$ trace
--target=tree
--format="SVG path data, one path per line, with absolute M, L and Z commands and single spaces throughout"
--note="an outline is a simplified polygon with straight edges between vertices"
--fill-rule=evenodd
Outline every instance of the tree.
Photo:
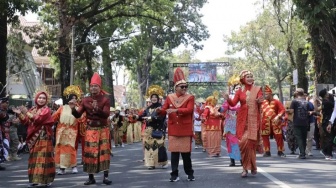
M 88 36 L 94 27 L 101 23 L 123 17 L 147 17 L 156 20 L 161 10 L 168 1 L 164 0 L 154 3 L 151 1 L 136 1 L 114 0 L 86 0 L 78 2 L 72 2 L 65 0 L 53 1 L 51 0 L 46 2 L 44 8 L 53 9 L 56 13 L 58 21 L 53 20 L 49 20 L 50 23 L 58 26 L 57 43 L 57 55 L 59 59 L 60 67 L 60 74 L 61 88 L 64 89 L 70 82 L 70 42 L 70 34 L 73 26 L 83 24 L 87 26 L 85 29 L 78 31 L 79 35 L 76 35 L 79 42 L 78 43 L 86 42 Z M 83 48 L 83 46 L 77 46 L 75 54 L 79 54 Z
M 308 29 L 308 32 L 310 36 L 308 39 L 311 47 L 315 73 L 315 78 L 317 83 L 331 83 L 336 84 L 336 76 L 335 72 L 336 68 L 336 61 L 335 57 L 336 51 L 336 21 L 335 23 L 336 17 L 335 10 L 336 4 L 334 0 L 308 0 L 304 1 L 298 0 L 293 0 L 296 7 L 295 11 L 298 16 L 303 20 Z M 274 4 L 282 2 L 279 0 L 273 0 Z
M 208 31 L 207 31 L 205 26 L 201 21 L 201 16 L 198 10 L 203 7 L 203 6 L 206 1 L 202 0 L 194 1 L 188 1 L 180 0 L 175 2 L 169 1 L 165 2 L 167 8 L 160 10 L 160 15 L 162 18 L 163 22 L 151 19 L 142 18 L 138 19 L 136 23 L 140 33 L 133 38 L 120 48 L 123 53 L 123 57 L 127 57 L 124 62 L 132 71 L 137 77 L 140 98 L 141 100 L 141 104 L 143 104 L 143 98 L 149 85 L 153 83 L 154 74 L 152 70 L 154 62 L 160 62 L 161 67 L 169 67 L 164 65 L 161 57 L 170 54 L 171 50 L 177 47 L 181 44 L 193 46 L 194 50 L 202 49 L 202 47 L 199 42 L 209 37 Z M 167 76 L 164 73 L 163 78 Z M 164 82 L 163 85 L 167 85 Z
M 8 63 L 7 64 L 8 74 L 21 72 L 24 65 L 26 59 L 27 61 L 26 53 L 25 53 L 26 43 L 24 40 L 21 32 L 19 32 L 12 27 L 11 29 L 11 33 L 7 38 L 8 41 L 7 46 L 7 59 Z
M 6 95 L 4 87 L 6 82 L 7 60 L 7 37 L 8 33 L 7 28 L 8 24 L 15 23 L 19 22 L 18 21 L 18 13 L 22 15 L 24 15 L 29 11 L 35 12 L 38 9 L 39 1 L 33 0 L 1 0 L 0 3 L 0 58 L 0 91 L 3 91 L 0 93 L 0 97 L 2 97 Z
M 298 82 L 297 87 L 303 88 L 304 90 L 308 92 L 308 88 L 307 63 L 307 55 L 304 51 L 304 47 L 307 42 L 306 39 L 308 35 L 306 28 L 303 24 L 301 20 L 300 21 L 296 15 L 295 17 L 295 12 L 294 3 L 290 0 L 284 0 L 282 1 L 274 1 L 272 4 L 274 15 L 281 33 L 283 33 L 285 39 L 286 51 L 290 62 L 293 68 L 298 69 Z M 289 78 L 292 78 L 291 73 Z
M 226 37 L 225 39 L 231 47 L 228 53 L 235 53 L 239 51 L 245 51 L 246 53 L 248 65 L 253 66 L 258 69 L 256 73 L 257 73 L 263 82 L 262 85 L 269 84 L 278 88 L 280 100 L 283 100 L 282 87 L 282 83 L 292 70 L 291 61 L 285 52 L 287 51 L 288 45 L 297 46 L 297 41 L 289 40 L 289 37 L 297 38 L 299 35 L 289 36 L 294 34 L 292 33 L 286 33 L 286 35 L 281 30 L 277 24 L 274 14 L 271 10 L 266 8 L 257 18 L 255 21 L 249 22 L 246 26 L 242 27 L 238 33 L 232 32 L 231 37 Z M 272 75 L 271 77 L 266 75 Z

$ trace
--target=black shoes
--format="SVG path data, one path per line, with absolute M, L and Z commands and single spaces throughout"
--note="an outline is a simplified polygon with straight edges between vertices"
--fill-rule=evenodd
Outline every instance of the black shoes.
M 0 166 L 0 171 L 5 170 L 6 170 L 6 168 L 2 166 Z
M 232 167 L 235 166 L 235 160 L 231 158 L 230 159 L 230 165 L 228 166 Z
M 84 184 L 84 185 L 88 185 L 95 184 L 96 183 L 95 179 L 88 179 Z
M 188 175 L 187 180 L 190 181 L 195 181 L 195 177 L 192 175 Z
M 268 151 L 264 153 L 263 156 L 264 157 L 271 157 L 271 155 L 270 151 Z
M 83 184 L 86 185 L 91 185 L 96 183 L 95 179 L 89 179 Z M 103 183 L 103 184 L 110 185 L 112 184 L 112 181 L 107 178 L 104 178 Z
M 112 183 L 112 181 L 107 178 L 104 178 L 103 183 L 107 185 L 111 185 Z
M 278 151 L 278 156 L 281 157 L 286 157 L 286 156 L 282 151 Z

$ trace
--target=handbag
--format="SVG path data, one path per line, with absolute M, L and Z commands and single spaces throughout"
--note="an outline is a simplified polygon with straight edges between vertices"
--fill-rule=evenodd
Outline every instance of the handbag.
M 152 130 L 152 132 L 151 136 L 154 138 L 161 139 L 163 136 L 163 132 L 160 130 Z
M 167 150 L 166 150 L 165 146 L 162 146 L 158 148 L 158 162 L 164 162 L 168 160 L 167 154 Z

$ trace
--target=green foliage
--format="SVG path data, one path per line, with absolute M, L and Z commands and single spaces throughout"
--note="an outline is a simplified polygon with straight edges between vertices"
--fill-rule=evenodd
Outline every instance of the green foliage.
M 7 54 L 8 67 L 9 65 L 8 70 L 12 73 L 16 73 L 22 71 L 22 69 L 27 59 L 25 51 L 26 43 L 23 39 L 22 33 L 17 31 L 17 27 L 12 26 L 14 27 L 11 27 L 11 33 L 7 38 L 8 41 L 7 46 L 7 50 L 8 56 Z M 29 53 L 31 49 L 28 49 Z
M 311 49 L 312 55 L 310 56 L 313 61 L 313 66 L 315 70 L 315 75 L 317 83 L 336 83 L 336 75 L 333 70 L 336 68 L 336 62 L 335 58 L 336 50 L 336 21 L 336 5 L 334 0 L 322 0 L 318 1 L 314 0 L 309 0 L 303 1 L 297 0 L 293 0 L 296 7 L 296 13 L 304 22 L 308 29 L 310 36 L 309 40 L 311 44 Z
M 7 23 L 18 23 L 19 14 L 25 16 L 28 12 L 29 11 L 36 12 L 41 2 L 36 0 L 3 0 L 0 4 L 4 9 L 5 10 L 0 12 L 0 16 L 6 15 L 7 17 Z
M 293 14 L 292 5 L 287 1 L 282 1 L 278 4 L 265 4 L 263 10 L 256 19 L 247 23 L 246 25 L 241 27 L 239 32 L 232 32 L 230 37 L 226 36 L 225 40 L 230 47 L 227 53 L 231 55 L 241 52 L 245 52 L 246 59 L 238 59 L 233 65 L 235 70 L 241 70 L 245 69 L 250 70 L 254 73 L 256 84 L 261 85 L 269 84 L 273 88 L 278 88 L 281 94 L 281 82 L 286 85 L 292 82 L 286 83 L 288 81 L 287 77 L 291 75 L 292 71 L 296 67 L 295 56 L 299 48 L 305 46 L 306 40 L 307 32 L 301 21 L 296 18 Z

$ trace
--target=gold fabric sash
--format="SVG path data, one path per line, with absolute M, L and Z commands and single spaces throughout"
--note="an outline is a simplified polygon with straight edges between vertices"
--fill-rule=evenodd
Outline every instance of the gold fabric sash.
M 256 141 L 259 133 L 259 128 L 258 121 L 260 114 L 258 106 L 256 99 L 257 99 L 257 95 L 260 89 L 260 86 L 252 86 L 251 90 L 246 92 L 246 101 L 248 108 L 247 124 L 248 126 L 248 136 L 247 134 L 248 139 Z

